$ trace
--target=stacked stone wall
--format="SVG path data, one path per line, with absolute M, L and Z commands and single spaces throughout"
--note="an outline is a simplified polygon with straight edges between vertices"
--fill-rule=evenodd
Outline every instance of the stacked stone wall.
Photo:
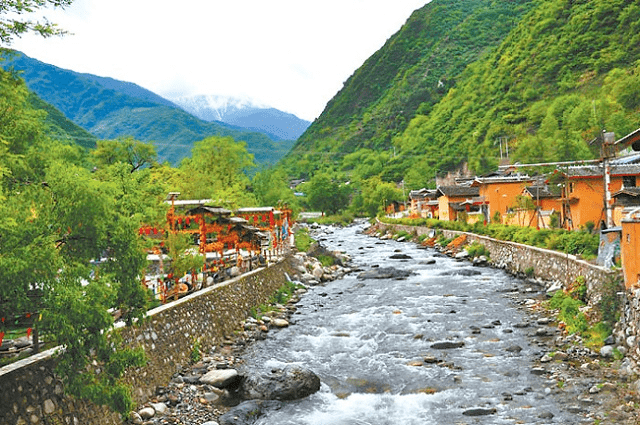
M 202 351 L 208 352 L 238 330 L 252 307 L 265 303 L 274 292 L 285 283 L 287 274 L 292 276 L 295 272 L 290 258 L 269 267 L 258 270 L 193 294 L 150 311 L 146 319 L 138 326 L 117 329 L 130 347 L 144 347 L 148 360 L 147 366 L 127 372 L 125 379 L 134 389 L 134 401 L 142 403 L 155 393 L 156 387 L 166 385 L 182 363 L 187 364 L 195 342 L 199 342 Z M 53 349 L 0 369 L 0 423 L 13 425 L 40 424 L 84 424 L 101 425 L 122 423 L 120 416 L 104 407 L 64 395 L 62 382 L 53 372 L 56 364 L 55 353 L 58 349 Z

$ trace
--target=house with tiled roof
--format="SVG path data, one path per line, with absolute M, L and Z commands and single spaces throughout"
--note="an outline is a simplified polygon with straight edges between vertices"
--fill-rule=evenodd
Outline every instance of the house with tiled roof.
M 573 224 L 573 228 L 578 228 L 591 222 L 600 227 L 605 227 L 606 222 L 605 199 L 604 166 L 600 165 L 578 166 L 569 167 L 561 171 L 565 178 L 565 194 Z M 609 191 L 612 195 L 622 190 L 635 187 L 640 179 L 640 155 L 633 155 L 611 161 L 609 176 L 610 176 Z M 609 207 L 613 210 L 614 206 L 613 198 L 609 203 Z M 620 225 L 618 216 L 618 222 L 614 221 L 614 225 Z
M 470 212 L 476 215 L 480 212 L 480 205 L 485 201 L 479 200 L 479 191 L 478 187 L 466 186 L 455 186 L 441 186 L 437 188 L 436 196 L 438 201 L 438 205 L 439 219 L 446 221 L 454 221 L 458 220 L 460 213 L 464 212 L 468 217 Z
M 477 187 L 479 192 L 478 196 L 482 199 L 484 207 L 485 221 L 490 222 L 496 220 L 503 223 L 508 223 L 508 216 L 512 215 L 511 211 L 516 203 L 516 198 L 521 195 L 524 188 L 535 180 L 527 175 L 516 174 L 512 175 L 494 175 L 486 177 L 476 177 L 470 187 Z
M 409 192 L 410 208 L 409 212 L 411 217 L 434 218 L 438 218 L 438 211 L 439 203 L 437 199 L 437 189 L 429 189 L 423 188 L 419 190 L 413 190 Z

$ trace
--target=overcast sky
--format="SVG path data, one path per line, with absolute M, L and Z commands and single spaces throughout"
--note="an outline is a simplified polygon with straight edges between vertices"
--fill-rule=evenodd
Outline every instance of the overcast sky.
M 353 72 L 405 23 L 413 11 L 425 5 L 429 0 L 186 0 L 75 0 L 71 7 L 64 10 L 50 10 L 38 12 L 73 34 L 60 38 L 43 39 L 35 36 L 25 36 L 15 41 L 11 47 L 39 60 L 64 68 L 132 82 L 163 96 L 208 94 L 251 98 L 263 104 L 293 113 L 303 119 L 314 120 Z

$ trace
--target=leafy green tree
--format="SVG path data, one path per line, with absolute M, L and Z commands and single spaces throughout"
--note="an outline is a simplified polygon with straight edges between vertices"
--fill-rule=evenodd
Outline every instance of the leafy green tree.
M 348 186 L 339 184 L 338 182 L 332 180 L 330 176 L 326 174 L 316 174 L 309 182 L 305 183 L 303 190 L 307 197 L 307 201 L 310 207 L 323 213 L 335 214 L 344 209 L 348 206 L 350 191 Z
M 11 44 L 14 38 L 28 32 L 33 32 L 45 37 L 64 34 L 65 32 L 57 27 L 55 23 L 50 23 L 45 17 L 42 22 L 28 19 L 22 19 L 23 15 L 36 12 L 40 8 L 49 6 L 60 7 L 64 7 L 71 4 L 74 0 L 3 0 L 0 6 L 0 41 L 4 44 Z
M 153 145 L 154 144 L 138 141 L 130 137 L 114 140 L 98 141 L 96 149 L 91 152 L 92 157 L 94 157 L 97 168 L 113 165 L 117 163 L 123 163 L 128 165 L 132 173 L 144 167 L 154 164 L 157 160 L 157 154 Z
M 179 174 L 175 175 L 175 183 L 183 198 L 202 199 L 212 199 L 216 202 L 227 204 L 232 207 L 238 204 L 251 205 L 255 204 L 255 198 L 247 191 L 250 181 L 246 173 L 255 167 L 252 155 L 248 153 L 245 142 L 236 142 L 230 137 L 209 137 L 195 144 L 190 157 L 183 160 L 179 167 Z
M 402 190 L 397 189 L 395 184 L 384 182 L 377 176 L 362 182 L 360 186 L 362 192 L 358 195 L 358 199 L 354 205 L 355 212 L 366 215 L 370 217 L 374 217 L 383 212 L 386 205 L 393 201 L 403 201 Z
M 282 204 L 286 204 L 295 211 L 299 210 L 298 200 L 295 196 L 293 191 L 289 187 L 287 178 L 283 170 L 275 169 L 267 169 L 259 172 L 253 177 L 252 182 L 253 191 L 257 199 L 258 205 L 265 206 L 276 206 Z

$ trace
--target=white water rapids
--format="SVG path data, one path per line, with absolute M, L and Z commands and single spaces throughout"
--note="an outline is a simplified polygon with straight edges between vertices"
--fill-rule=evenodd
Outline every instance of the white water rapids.
M 533 360 L 541 356 L 541 348 L 531 344 L 529 337 L 537 325 L 519 327 L 532 319 L 515 304 L 515 289 L 525 290 L 527 284 L 499 270 L 472 267 L 470 263 L 438 256 L 434 265 L 424 261 L 436 255 L 436 251 L 420 249 L 415 244 L 380 240 L 361 234 L 362 225 L 342 229 L 326 228 L 320 237 L 323 245 L 332 250 L 341 250 L 352 256 L 354 266 L 366 271 L 375 266 L 410 270 L 416 273 L 404 280 L 360 280 L 354 272 L 343 279 L 312 288 L 302 298 L 292 326 L 272 333 L 266 339 L 249 346 L 244 356 L 245 364 L 251 367 L 270 369 L 294 362 L 311 369 L 320 376 L 322 384 L 320 392 L 302 400 L 285 403 L 281 409 L 269 412 L 256 423 L 266 425 L 342 425 L 511 424 L 580 423 L 580 417 L 564 411 L 562 405 L 550 395 L 548 387 L 555 384 L 531 373 Z M 432 349 L 432 344 L 442 341 L 464 342 L 464 347 L 444 350 Z M 496 410 L 492 415 L 466 416 L 463 412 L 479 408 Z M 407 260 L 388 259 L 398 250 L 412 258 Z M 506 349 L 514 346 L 523 348 L 519 353 Z M 429 356 L 437 363 L 422 362 Z M 472 325 L 480 329 L 480 333 L 472 333 Z

